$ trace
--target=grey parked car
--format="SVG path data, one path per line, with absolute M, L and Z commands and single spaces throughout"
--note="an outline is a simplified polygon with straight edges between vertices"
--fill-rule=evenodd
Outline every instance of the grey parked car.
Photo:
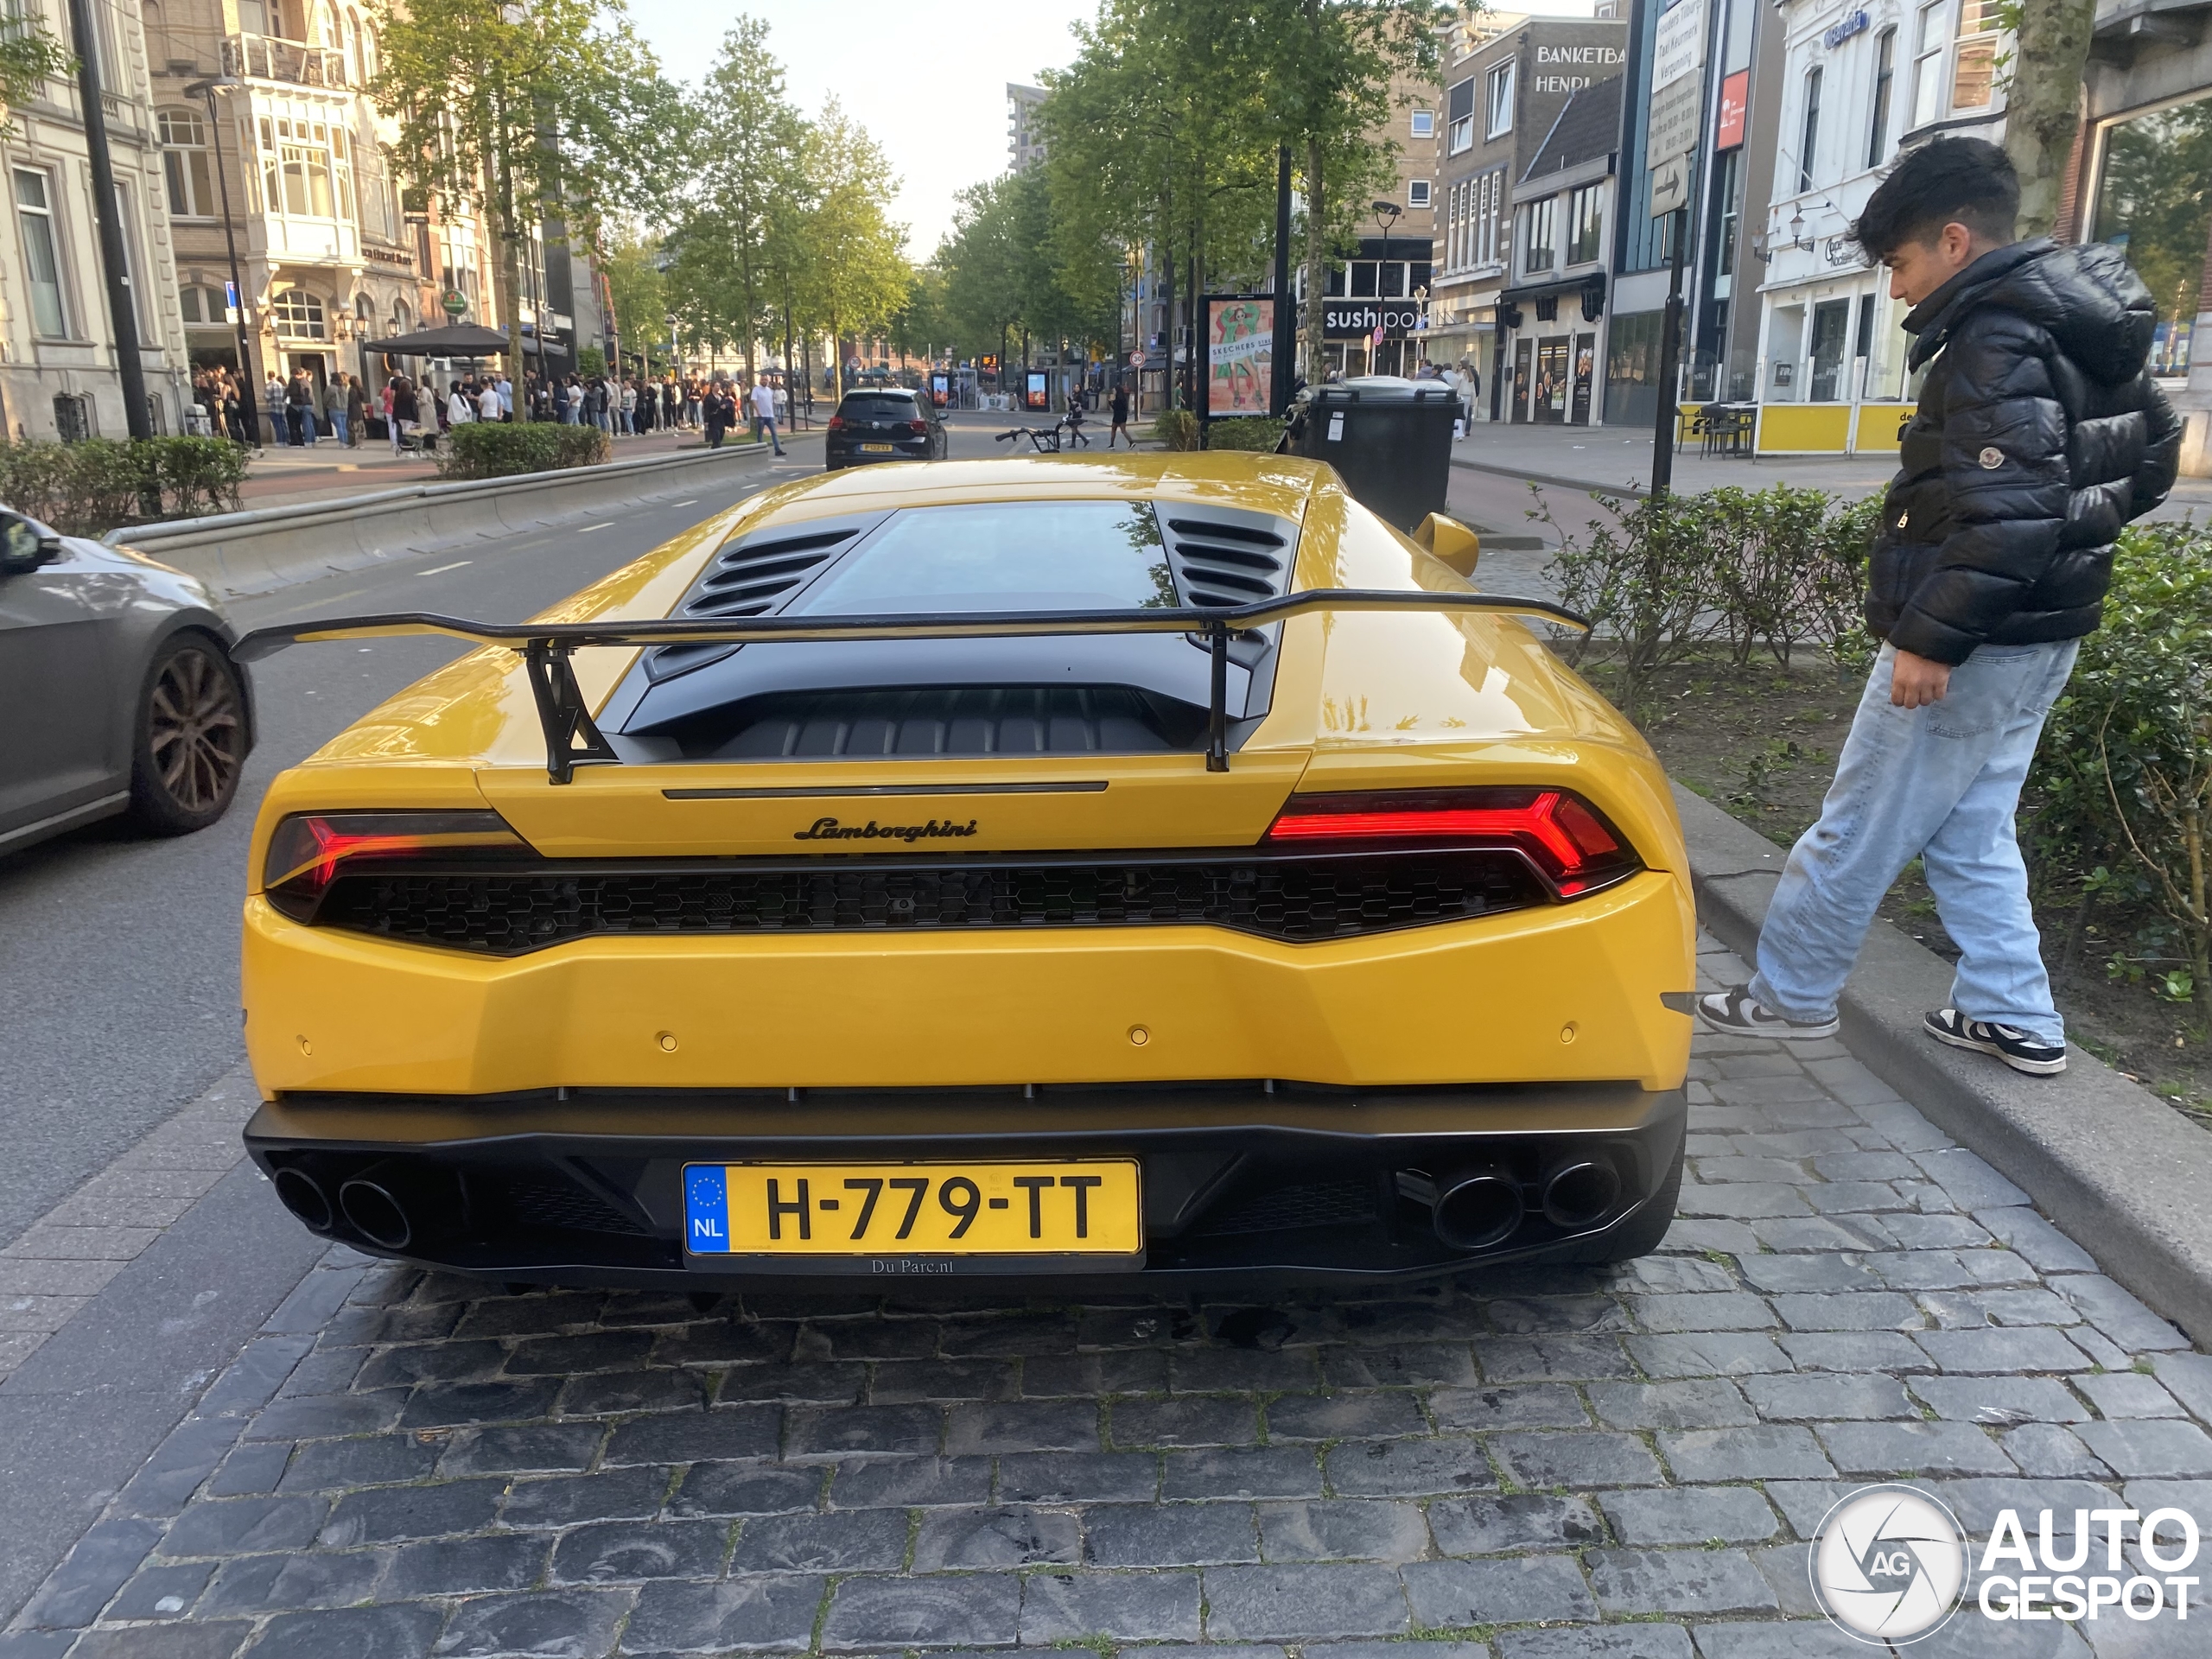
M 205 588 L 192 576 L 99 543 L 60 536 L 35 519 L 0 509 L 0 705 L 7 724 L 0 745 L 0 853 L 109 816 L 129 812 L 147 831 L 170 836 L 200 830 L 219 818 L 233 799 L 253 734 L 250 685 L 229 652 L 234 635 Z

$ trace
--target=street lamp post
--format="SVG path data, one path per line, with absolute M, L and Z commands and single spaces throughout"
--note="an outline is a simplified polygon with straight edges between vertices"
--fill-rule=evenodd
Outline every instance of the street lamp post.
M 235 88 L 242 84 L 237 78 L 224 74 L 192 83 L 184 89 L 186 96 L 200 95 L 207 103 L 216 175 L 223 218 L 238 352 L 242 423 L 245 423 L 245 407 L 255 410 L 248 427 L 255 448 L 262 448 L 259 433 L 259 391 L 251 375 L 246 295 L 239 264 L 220 137 L 220 122 L 215 98 L 216 90 Z
M 1377 200 L 1370 204 L 1381 232 L 1382 248 L 1377 272 L 1377 301 L 1386 301 L 1389 296 L 1382 292 L 1390 259 L 1390 230 L 1403 211 L 1398 205 L 1389 201 Z M 1379 372 L 1379 361 L 1370 360 L 1370 372 Z M 1378 341 L 1370 357 L 1379 359 L 1380 346 Z

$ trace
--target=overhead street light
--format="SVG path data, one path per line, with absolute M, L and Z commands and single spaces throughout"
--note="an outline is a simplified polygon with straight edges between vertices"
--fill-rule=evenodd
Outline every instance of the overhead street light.
M 1390 230 L 1403 211 L 1400 206 L 1391 201 L 1378 200 L 1371 202 L 1370 207 L 1376 219 L 1382 235 L 1382 249 L 1377 273 L 1377 299 L 1386 299 L 1389 296 L 1382 293 L 1390 259 Z M 1379 353 L 1379 342 L 1370 355 L 1371 359 Z M 1372 359 L 1370 372 L 1376 372 Z

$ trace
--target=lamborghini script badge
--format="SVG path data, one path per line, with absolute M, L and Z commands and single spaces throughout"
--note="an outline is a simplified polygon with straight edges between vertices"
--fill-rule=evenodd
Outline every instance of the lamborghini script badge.
M 832 816 L 817 818 L 808 829 L 795 833 L 795 840 L 861 839 L 897 839 L 911 843 L 922 839 L 974 836 L 977 832 L 977 821 L 972 819 L 964 823 L 932 819 L 920 825 L 880 825 L 872 820 L 864 825 L 846 825 Z

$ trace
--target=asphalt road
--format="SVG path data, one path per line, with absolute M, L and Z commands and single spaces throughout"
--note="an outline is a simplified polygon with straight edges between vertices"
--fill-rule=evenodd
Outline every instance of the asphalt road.
M 0 859 L 0 1052 L 4 1052 L 6 1157 L 0 1160 L 0 1243 L 9 1240 L 149 1129 L 199 1095 L 242 1058 L 237 984 L 238 922 L 253 810 L 268 781 L 388 696 L 459 653 L 459 647 L 433 639 L 301 648 L 265 661 L 253 671 L 261 728 L 238 804 L 213 830 L 173 841 L 149 840 L 114 821 Z M 818 467 L 818 441 L 799 437 L 787 461 L 748 461 L 692 499 L 624 512 L 612 524 L 566 527 L 422 556 L 373 573 L 353 572 L 230 606 L 238 628 L 323 614 L 422 607 L 478 617 L 526 617 L 758 490 Z

